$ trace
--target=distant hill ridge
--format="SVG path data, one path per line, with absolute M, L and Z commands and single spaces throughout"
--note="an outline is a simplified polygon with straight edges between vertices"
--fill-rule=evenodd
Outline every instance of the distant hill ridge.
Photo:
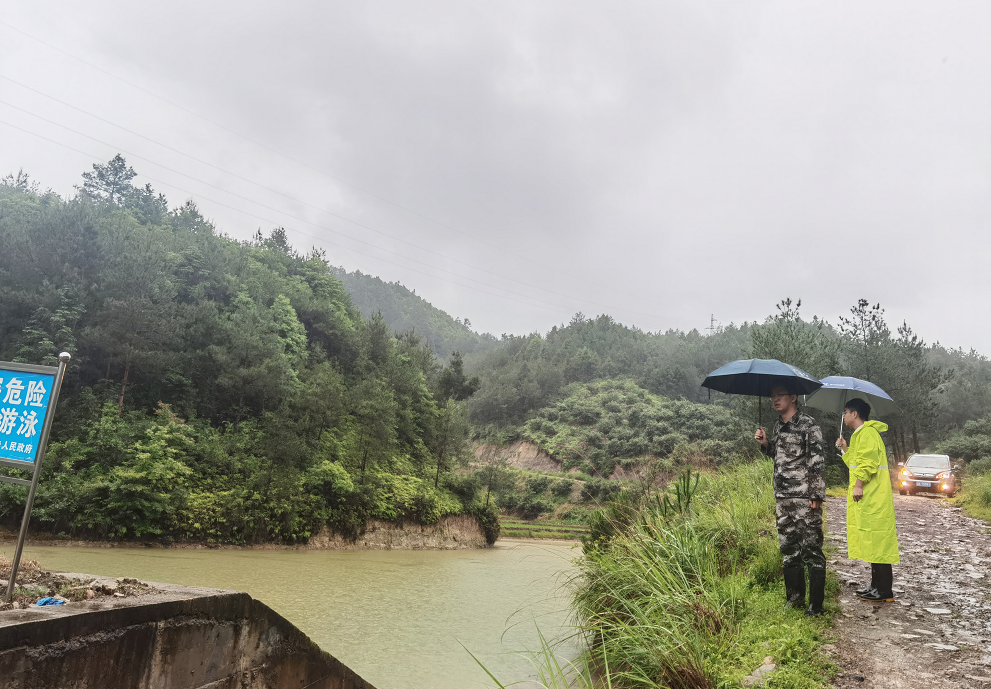
M 462 321 L 439 309 L 398 282 L 386 282 L 378 277 L 365 274 L 359 271 L 349 272 L 342 267 L 331 267 L 331 272 L 342 281 L 354 304 L 367 319 L 379 311 L 388 325 L 395 332 L 412 330 L 431 345 L 438 357 L 445 359 L 455 350 L 465 354 L 489 350 L 498 344 L 499 339 L 490 334 L 480 334 L 472 330 L 468 320 Z

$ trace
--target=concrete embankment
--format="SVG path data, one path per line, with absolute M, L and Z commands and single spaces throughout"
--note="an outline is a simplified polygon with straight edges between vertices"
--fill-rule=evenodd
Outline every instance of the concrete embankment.
M 32 607 L 0 612 L 0 689 L 375 689 L 274 611 L 242 592 L 152 584 L 154 593 L 139 596 L 77 602 L 59 606 Z M 79 574 L 65 575 L 75 579 L 96 579 Z

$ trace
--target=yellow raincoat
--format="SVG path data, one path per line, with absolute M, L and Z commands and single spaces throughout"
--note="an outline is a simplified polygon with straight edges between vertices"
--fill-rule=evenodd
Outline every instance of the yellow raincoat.
M 848 493 L 847 516 L 848 557 L 876 564 L 899 564 L 899 555 L 892 490 L 885 447 L 879 433 L 887 430 L 888 425 L 874 420 L 868 420 L 852 434 L 848 451 L 842 456 L 850 471 Z M 863 483 L 863 498 L 856 503 L 852 496 L 855 483 L 859 478 Z

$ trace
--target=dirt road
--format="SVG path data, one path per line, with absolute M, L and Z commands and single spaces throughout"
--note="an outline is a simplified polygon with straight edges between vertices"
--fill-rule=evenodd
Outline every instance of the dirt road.
M 846 559 L 845 499 L 828 498 L 827 539 L 840 547 L 828 566 L 838 572 L 842 588 L 840 596 L 842 613 L 836 620 L 836 641 L 826 649 L 841 670 L 833 685 L 845 689 L 853 687 L 887 689 L 991 688 L 991 538 L 991 524 L 970 518 L 941 498 L 894 495 L 902 565 L 894 565 L 895 603 L 873 604 L 861 600 L 853 593 L 869 581 L 870 566 L 860 561 Z

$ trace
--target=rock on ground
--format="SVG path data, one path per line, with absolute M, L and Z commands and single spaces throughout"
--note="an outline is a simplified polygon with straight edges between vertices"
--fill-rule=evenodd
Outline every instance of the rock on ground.
M 987 594 L 991 576 L 991 524 L 968 517 L 944 500 L 936 497 L 894 495 L 901 564 L 894 566 L 895 603 L 875 604 L 860 600 L 853 592 L 869 582 L 870 566 L 862 561 L 847 559 L 845 519 L 846 498 L 827 499 L 827 539 L 839 546 L 839 550 L 828 565 L 839 574 L 841 614 L 837 617 L 835 642 L 826 646 L 827 654 L 842 668 L 832 685 L 839 688 L 907 689 L 991 688 L 991 597 Z

